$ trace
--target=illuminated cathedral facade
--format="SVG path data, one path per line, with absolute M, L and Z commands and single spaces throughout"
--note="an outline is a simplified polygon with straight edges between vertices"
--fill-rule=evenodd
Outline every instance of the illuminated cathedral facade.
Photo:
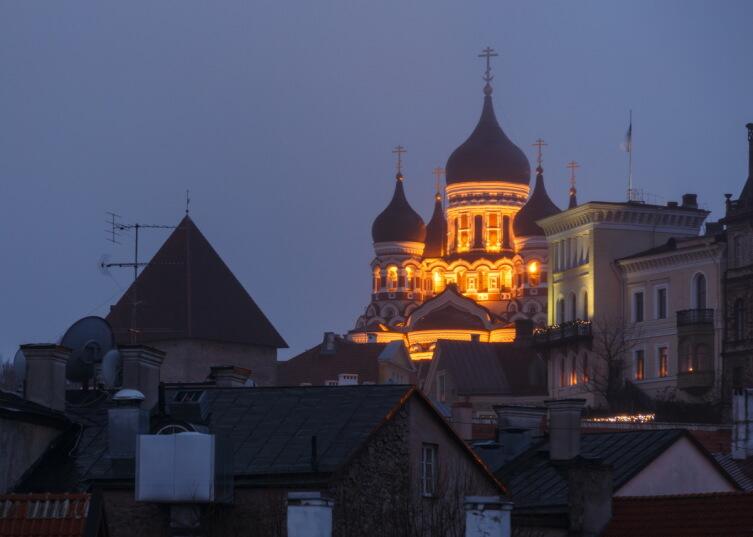
M 483 342 L 506 342 L 515 339 L 515 322 L 521 319 L 530 320 L 533 325 L 544 326 L 547 320 L 547 288 L 548 262 L 546 237 L 535 221 L 560 212 L 546 193 L 540 153 L 533 188 L 529 161 L 523 151 L 510 140 L 500 126 L 493 107 L 488 61 L 481 118 L 468 139 L 451 154 L 446 164 L 444 193 L 437 189 L 433 214 L 427 225 L 405 197 L 403 173 L 397 172 L 392 200 L 373 222 L 372 233 L 375 256 L 371 264 L 372 281 L 371 300 L 347 337 L 354 342 L 377 342 L 404 339 L 413 359 L 431 358 L 437 339 L 477 340 Z

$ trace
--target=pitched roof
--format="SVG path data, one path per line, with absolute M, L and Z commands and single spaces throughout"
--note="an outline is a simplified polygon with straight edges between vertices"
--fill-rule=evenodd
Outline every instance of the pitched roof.
M 322 344 L 318 345 L 286 361 L 278 361 L 278 385 L 283 386 L 298 386 L 305 382 L 314 385 L 324 385 L 326 381 L 338 379 L 340 373 L 357 374 L 359 383 L 368 382 L 377 383 L 379 374 L 378 357 L 386 347 L 387 343 L 369 343 L 359 344 L 338 339 L 333 353 L 322 352 Z
M 602 536 L 607 537 L 687 537 L 706 537 L 710 536 L 737 537 L 750 536 L 753 532 L 753 493 L 712 493 L 708 494 L 646 497 L 615 497 L 613 501 L 613 516 Z
M 42 493 L 40 494 L 14 494 L 0 495 L 0 537 L 34 537 L 46 535 L 59 537 L 90 536 L 106 535 L 101 502 L 89 493 L 66 493 L 60 494 Z
M 372 385 L 325 387 L 228 388 L 189 385 L 169 385 L 165 397 L 170 401 L 179 390 L 196 389 L 206 391 L 210 430 L 227 430 L 232 441 L 234 474 L 250 481 L 269 479 L 283 480 L 307 475 L 311 478 L 336 471 L 360 448 L 377 428 L 390 419 L 415 391 L 413 387 L 404 385 Z M 113 405 L 108 392 L 89 391 L 91 400 L 68 406 L 69 417 L 82 426 L 64 442 L 46 454 L 33 471 L 22 480 L 20 490 L 86 490 L 91 480 L 133 480 L 133 469 L 114 465 L 107 454 L 107 409 Z M 317 436 L 318 468 L 312 468 L 311 459 L 311 436 Z
M 180 339 L 200 339 L 284 348 L 287 344 L 191 219 L 186 215 L 142 272 L 111 310 L 107 317 L 114 330 L 118 344 L 130 343 L 131 327 L 138 330 L 138 343 Z M 134 298 L 138 304 L 134 313 Z
M 533 349 L 509 343 L 485 343 L 468 341 L 440 340 L 436 343 L 438 349 L 436 371 L 446 370 L 452 378 L 458 395 L 547 395 L 545 367 L 539 368 L 540 359 Z
M 62 412 L 57 411 L 28 400 L 16 394 L 0 390 L 0 417 L 13 420 L 20 420 L 33 423 L 37 423 L 63 429 L 68 427 L 70 423 Z
M 664 430 L 644 430 L 582 434 L 581 439 L 581 456 L 587 459 L 595 459 L 612 467 L 614 491 L 619 489 L 674 443 L 684 437 L 691 439 L 713 463 L 714 459 L 683 429 L 666 429 Z M 494 473 L 508 486 L 517 509 L 535 508 L 566 505 L 568 490 L 566 466 L 551 461 L 549 454 L 549 441 L 541 441 Z M 727 475 L 721 467 L 717 465 L 720 471 L 732 482 L 732 478 Z

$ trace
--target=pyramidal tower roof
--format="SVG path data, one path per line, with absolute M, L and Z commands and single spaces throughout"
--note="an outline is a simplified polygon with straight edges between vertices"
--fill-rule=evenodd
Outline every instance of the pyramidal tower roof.
M 194 339 L 285 348 L 287 344 L 187 214 L 106 317 L 114 329 L 118 343 L 144 343 L 181 339 Z

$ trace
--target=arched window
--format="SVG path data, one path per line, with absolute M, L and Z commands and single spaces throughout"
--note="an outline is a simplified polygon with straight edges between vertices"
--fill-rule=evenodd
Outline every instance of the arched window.
M 571 292 L 568 297 L 569 305 L 569 321 L 574 321 L 577 317 L 577 302 L 575 293 Z
M 440 270 L 441 269 L 434 269 L 432 276 L 432 283 L 434 292 L 437 293 L 441 292 L 443 290 L 445 283 L 444 278 Z
M 588 293 L 587 291 L 583 291 L 583 300 L 582 313 L 583 311 L 582 319 L 586 321 L 589 320 L 589 310 L 588 297 Z
M 392 266 L 388 268 L 387 275 L 387 287 L 389 291 L 393 291 L 397 288 L 398 284 L 398 270 L 396 266 Z
M 565 319 L 565 302 L 563 298 L 559 298 L 557 301 L 557 313 L 556 322 L 559 324 L 563 323 Z
M 474 218 L 473 243 L 473 248 L 478 249 L 483 248 L 483 215 L 475 215 Z
M 734 320 L 735 340 L 740 340 L 744 339 L 745 331 L 745 317 L 744 302 L 742 298 L 738 298 L 734 304 Z
M 535 287 L 539 286 L 540 282 L 540 264 L 537 260 L 532 260 L 528 265 L 527 270 L 528 278 L 528 282 L 530 287 Z
M 512 269 L 509 265 L 504 265 L 501 270 L 501 287 L 504 289 L 510 289 L 512 286 Z
M 381 272 L 379 268 L 374 269 L 373 278 L 373 292 L 376 293 L 379 291 L 381 282 Z
M 570 379 L 569 385 L 577 385 L 578 381 L 577 374 L 577 368 L 576 364 L 577 356 L 572 354 L 571 358 Z
M 413 283 L 414 271 L 412 267 L 409 266 L 405 268 L 405 286 L 408 291 L 414 290 L 413 289 Z
M 694 276 L 693 295 L 695 309 L 704 309 L 707 307 L 706 292 L 706 279 L 705 274 L 699 273 Z

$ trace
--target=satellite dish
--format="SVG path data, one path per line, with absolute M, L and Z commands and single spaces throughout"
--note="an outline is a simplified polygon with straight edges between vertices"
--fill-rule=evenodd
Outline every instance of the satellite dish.
M 112 329 L 106 319 L 94 316 L 88 316 L 77 321 L 66 331 L 59 344 L 73 350 L 66 365 L 66 377 L 69 381 L 82 383 L 84 386 L 88 386 L 90 380 L 94 377 L 95 365 L 101 363 L 104 356 L 107 352 L 115 347 L 115 339 Z
M 20 348 L 16 353 L 14 357 L 14 368 L 15 378 L 18 383 L 21 384 L 25 381 L 26 377 L 27 369 L 26 357 Z
M 109 275 L 110 273 L 109 267 L 110 257 L 108 254 L 103 254 L 100 258 L 98 263 L 98 267 L 100 271 L 103 275 Z
M 101 373 L 104 384 L 108 387 L 121 386 L 121 380 L 122 360 L 119 352 L 115 347 L 105 354 L 102 360 Z

